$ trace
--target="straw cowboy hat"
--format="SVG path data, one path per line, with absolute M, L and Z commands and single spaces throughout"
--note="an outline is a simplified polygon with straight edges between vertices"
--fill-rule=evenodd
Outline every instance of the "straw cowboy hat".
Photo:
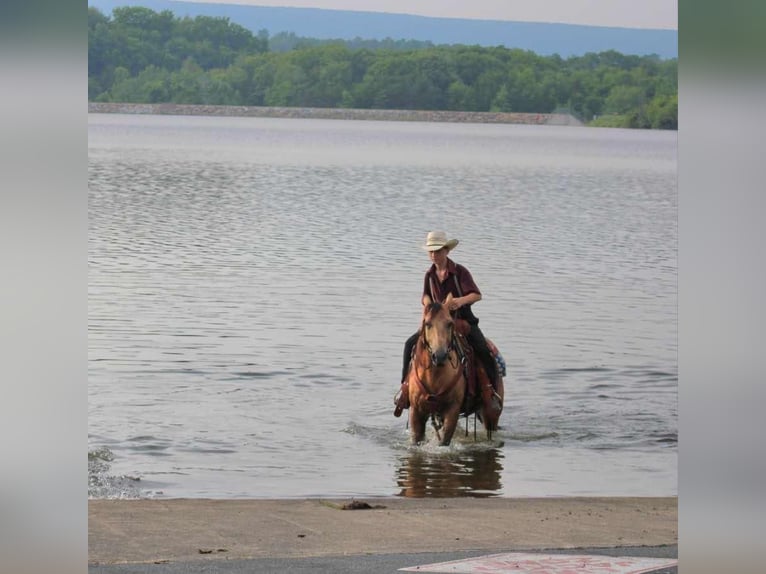
M 459 241 L 458 239 L 447 239 L 447 234 L 442 231 L 432 231 L 427 234 L 426 242 L 423 248 L 428 251 L 437 251 L 442 248 L 446 247 L 450 251 L 458 245 Z

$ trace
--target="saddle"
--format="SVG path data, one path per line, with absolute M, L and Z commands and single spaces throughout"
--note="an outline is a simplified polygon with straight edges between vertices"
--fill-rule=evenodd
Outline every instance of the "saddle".
M 474 411 L 481 402 L 489 404 L 495 393 L 484 370 L 478 367 L 479 363 L 476 359 L 474 351 L 466 338 L 471 329 L 468 322 L 462 319 L 455 319 L 455 330 L 459 353 L 464 366 L 464 372 L 466 383 L 466 391 L 464 401 L 461 410 L 461 414 L 469 414 Z M 500 377 L 505 376 L 505 363 L 497 348 L 490 340 L 485 337 L 490 352 L 498 364 L 497 372 Z

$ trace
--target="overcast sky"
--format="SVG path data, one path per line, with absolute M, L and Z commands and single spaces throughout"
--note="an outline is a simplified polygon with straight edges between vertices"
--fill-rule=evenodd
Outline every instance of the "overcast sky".
M 495 20 L 535 21 L 637 28 L 677 29 L 677 0 L 195 0 L 193 1 L 264 6 L 284 6 L 403 13 L 430 16 Z

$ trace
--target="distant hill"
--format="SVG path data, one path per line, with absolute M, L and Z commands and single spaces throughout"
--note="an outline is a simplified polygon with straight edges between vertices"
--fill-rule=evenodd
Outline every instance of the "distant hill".
M 114 7 L 129 6 L 143 6 L 156 11 L 170 10 L 177 16 L 201 16 L 225 17 L 255 33 L 266 29 L 271 37 L 283 31 L 310 38 L 351 40 L 355 38 L 374 39 L 415 40 L 443 44 L 459 44 L 518 48 L 546 56 L 556 54 L 562 57 L 578 56 L 591 52 L 615 51 L 628 55 L 656 55 L 662 58 L 678 58 L 678 32 L 674 30 L 662 30 L 585 26 L 553 23 L 536 23 L 436 18 L 409 15 L 295 8 L 280 8 L 225 4 L 210 4 L 172 0 L 88 0 L 88 4 L 109 15 Z

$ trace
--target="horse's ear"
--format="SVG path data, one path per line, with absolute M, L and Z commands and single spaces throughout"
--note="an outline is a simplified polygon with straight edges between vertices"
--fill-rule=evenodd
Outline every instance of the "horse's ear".
M 424 295 L 423 299 L 424 307 L 427 307 L 432 304 L 432 300 L 429 295 Z
M 444 305 L 449 308 L 449 305 L 452 300 L 453 300 L 453 296 L 452 293 L 448 293 L 448 294 L 444 302 Z

